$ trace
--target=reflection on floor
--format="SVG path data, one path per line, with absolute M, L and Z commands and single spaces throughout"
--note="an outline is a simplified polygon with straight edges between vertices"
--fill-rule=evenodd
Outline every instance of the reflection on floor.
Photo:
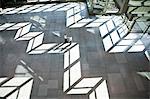
M 149 68 L 150 66 L 144 54 L 145 48 L 146 50 L 149 42 L 145 43 L 143 48 L 143 42 L 139 41 L 141 37 L 143 38 L 142 34 L 127 33 L 128 28 L 122 23 L 122 16 L 104 16 L 98 17 L 88 18 L 86 11 L 86 8 L 83 3 L 65 3 L 63 4 L 50 4 L 46 5 L 42 4 L 38 5 L 29 5 L 18 8 L 12 8 L 4 9 L 0 18 L 0 76 L 2 77 L 6 76 L 11 77 L 15 74 L 14 72 L 20 60 L 24 60 L 23 64 L 28 64 L 31 71 L 34 71 L 33 74 L 36 73 L 41 76 L 35 76 L 34 78 L 33 91 L 32 89 L 31 99 L 89 99 L 136 99 L 149 99 L 149 83 L 147 73 L 150 69 Z M 112 49 L 118 46 L 126 46 L 130 47 L 126 49 L 122 48 L 120 52 L 125 51 L 131 51 L 134 53 L 115 53 L 114 52 L 110 54 L 104 51 L 105 48 L 108 52 L 114 51 L 119 52 Z M 71 46 L 66 47 L 68 45 L 62 43 L 64 39 L 62 38 L 64 34 L 68 34 L 69 36 L 73 37 L 73 42 Z M 136 46 L 142 46 L 139 53 L 135 53 L 133 52 L 135 48 L 131 47 L 135 45 Z M 53 51 L 58 48 L 60 52 L 60 49 L 64 48 L 67 49 L 60 54 L 58 51 Z M 104 44 L 104 41 L 108 42 L 111 45 Z M 55 32 L 59 33 L 59 36 L 54 35 Z M 77 95 L 69 95 L 71 94 L 79 94 Z M 144 74 L 143 71 L 145 76 L 140 76 Z M 128 43 L 129 45 L 125 44 Z M 50 49 L 53 48 L 54 50 Z M 58 54 L 51 54 L 56 53 Z M 85 94 L 87 95 L 80 95 Z

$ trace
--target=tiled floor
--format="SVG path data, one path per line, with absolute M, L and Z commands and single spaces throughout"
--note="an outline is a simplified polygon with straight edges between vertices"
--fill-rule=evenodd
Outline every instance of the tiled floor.
M 108 88 L 110 99 L 149 99 L 150 93 L 150 81 L 146 78 L 136 73 L 139 72 L 150 72 L 150 64 L 146 57 L 145 58 L 144 52 L 132 53 L 125 52 L 123 53 L 111 53 L 105 52 L 103 44 L 103 37 L 101 37 L 98 26 L 103 24 L 102 19 L 100 25 L 99 22 L 94 26 L 82 21 L 80 25 L 76 22 L 84 18 L 88 19 L 86 15 L 86 11 L 83 7 L 81 12 L 78 10 L 79 6 L 73 10 L 77 13 L 74 15 L 70 15 L 76 20 L 72 21 L 65 21 L 69 20 L 66 11 L 70 10 L 69 7 L 73 7 L 75 5 L 63 4 L 61 5 L 53 6 L 53 8 L 46 8 L 51 6 L 49 5 L 45 6 L 43 5 L 39 5 L 43 7 L 41 11 L 39 8 L 40 13 L 36 10 L 29 11 L 30 7 L 26 11 L 29 13 L 22 12 L 18 13 L 12 14 L 13 12 L 9 15 L 0 15 L 0 24 L 8 23 L 10 22 L 17 23 L 24 22 L 28 22 L 33 23 L 31 27 L 30 32 L 44 32 L 44 38 L 42 44 L 57 43 L 64 42 L 62 37 L 65 33 L 73 37 L 73 42 L 79 43 L 80 58 L 81 66 L 81 78 L 94 77 L 101 77 L 106 81 Z M 0 33 L 0 76 L 8 76 L 10 77 L 14 75 L 15 69 L 18 64 L 20 64 L 20 60 L 23 60 L 29 66 L 30 66 L 38 76 L 34 77 L 34 83 L 31 98 L 32 99 L 88 99 L 89 94 L 83 95 L 68 95 L 63 92 L 63 86 L 64 64 L 64 59 L 63 54 L 56 54 L 46 53 L 35 55 L 30 55 L 26 53 L 26 49 L 28 45 L 28 41 L 18 41 L 14 40 L 17 30 L 10 30 L 7 28 L 9 30 L 1 30 Z M 54 31 L 60 33 L 61 38 L 54 34 Z M 37 77 L 40 76 L 45 80 L 43 82 Z M 105 99 L 99 96 L 100 92 L 97 96 L 97 99 Z M 94 97 L 89 99 L 95 99 Z M 68 5 L 68 7 L 64 7 Z

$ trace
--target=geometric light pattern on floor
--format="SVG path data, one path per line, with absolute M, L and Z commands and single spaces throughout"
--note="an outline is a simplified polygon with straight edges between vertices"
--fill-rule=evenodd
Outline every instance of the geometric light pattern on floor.
M 109 99 L 109 94 L 108 93 L 106 80 L 104 80 L 97 88 L 96 87 L 94 91 L 90 93 L 89 98 L 90 99 Z
M 5 99 L 30 99 L 31 92 L 33 83 L 33 78 L 31 77 L 14 77 L 10 78 L 4 77 L 2 78 L 0 78 L 0 98 Z
M 145 48 L 145 47 L 141 40 L 140 40 L 142 36 L 142 33 L 129 33 L 128 35 L 128 28 L 123 22 L 122 24 L 123 18 L 120 16 L 102 16 L 99 18 L 94 19 L 90 19 L 82 17 L 81 12 L 80 15 L 79 13 L 77 18 L 77 15 L 77 14 L 72 13 L 71 17 L 67 17 L 66 19 L 67 21 L 66 23 L 67 27 L 72 28 L 78 28 L 83 27 L 90 28 L 95 27 L 99 28 L 99 30 L 100 34 L 103 39 L 103 43 L 105 51 L 110 52 L 108 53 L 125 52 L 139 52 L 144 50 Z M 67 16 L 69 16 L 68 14 Z M 89 30 L 88 28 L 87 30 Z
M 16 34 L 14 38 L 17 41 L 29 41 L 28 44 L 26 51 L 29 54 L 41 54 L 46 52 L 49 53 L 65 53 L 64 56 L 65 62 L 63 63 L 67 66 L 63 69 L 67 71 L 64 72 L 64 89 L 62 90 L 68 94 L 87 94 L 94 90 L 93 88 L 101 81 L 102 81 L 102 77 L 101 77 L 81 78 L 81 67 L 79 59 L 80 59 L 79 44 L 75 43 L 53 43 L 43 44 L 44 33 L 42 32 L 30 32 L 31 26 L 32 28 L 32 23 L 29 23 L 24 26 L 15 29 L 18 29 Z M 79 9 L 79 6 L 73 8 L 73 12 L 75 11 L 77 14 L 80 10 L 77 9 Z M 80 13 L 74 17 L 80 19 Z M 6 14 L 12 14 L 15 12 L 10 12 Z M 49 10 L 48 9 L 44 11 L 51 11 Z M 19 68 L 23 66 L 19 66 L 17 69 Z M 36 12 L 37 10 L 37 9 L 33 11 Z M 55 6 L 56 8 L 53 9 L 57 9 L 57 7 Z M 66 57 L 68 58 L 70 59 L 66 59 Z M 78 21 L 77 19 L 75 22 Z M 106 89 L 107 91 L 107 86 Z M 90 96 L 89 98 L 91 99 Z M 90 81 L 90 85 L 89 83 Z M 69 65 L 66 65 L 67 64 Z M 108 91 L 107 92 L 108 94 Z
M 83 9 L 79 9 L 76 12 L 75 8 L 68 10 L 67 9 L 66 22 L 66 27 L 73 28 L 87 27 L 87 31 L 93 31 L 88 29 L 92 28 L 99 28 L 99 30 L 100 34 L 103 39 L 103 43 L 105 51 L 110 53 L 123 52 L 140 52 L 146 49 L 145 48 L 145 47 L 141 40 L 140 40 L 142 36 L 142 33 L 128 33 L 128 29 L 127 25 L 123 23 L 123 17 L 119 16 L 102 16 L 98 18 L 87 18 L 81 13 Z
M 29 54 L 41 54 L 46 52 L 51 53 L 64 53 L 64 85 L 63 90 L 68 94 L 86 94 L 90 93 L 96 85 L 98 83 L 101 81 L 102 77 L 83 78 L 81 78 L 81 71 L 80 58 L 79 45 L 78 43 L 74 43 L 74 42 L 70 44 L 71 43 L 61 43 L 59 44 L 55 43 L 43 44 L 44 33 L 40 32 L 29 32 L 30 30 L 31 24 L 28 25 L 23 27 L 18 30 L 15 37 L 15 40 L 19 41 L 22 40 L 29 40 L 29 41 L 26 52 Z M 56 50 L 59 49 L 58 51 Z M 90 81 L 90 86 L 89 84 Z
M 144 50 L 145 48 L 145 47 L 141 40 L 140 40 L 142 37 L 142 33 L 128 33 L 128 27 L 124 24 L 119 24 L 121 25 L 117 27 L 117 25 L 116 25 L 114 20 L 112 20 L 114 19 L 110 20 L 105 24 L 103 24 L 103 25 L 99 27 L 101 36 L 103 39 L 103 44 L 106 52 L 107 50 L 109 53 L 120 52 L 139 52 Z M 111 29 L 109 28 L 112 27 Z M 115 28 L 116 27 L 118 28 Z
M 77 43 L 61 43 L 59 44 L 55 43 L 43 44 L 44 33 L 40 32 L 29 32 L 32 25 L 33 24 L 29 24 L 19 29 L 18 30 L 16 34 L 14 39 L 18 41 L 23 40 L 29 40 L 29 41 L 26 52 L 29 54 L 41 54 L 46 52 L 51 53 L 64 53 L 64 89 L 62 90 L 68 94 L 86 94 L 90 93 L 93 89 L 97 84 L 98 83 L 102 80 L 102 77 L 83 78 L 81 78 L 81 70 L 80 59 L 79 44 Z M 56 50 L 59 49 L 58 51 Z M 89 84 L 90 81 L 90 86 Z
M 80 4 L 81 4 L 83 3 L 77 4 L 79 3 L 63 3 L 59 4 L 44 4 L 30 5 L 26 5 L 16 8 L 7 8 L 2 10 L 2 12 L 0 12 L 0 14 L 18 14 L 33 13 L 42 12 L 57 11 L 65 11 L 70 9 L 74 7 L 75 7 L 76 11 L 77 10 L 80 8 Z
M 88 78 L 82 77 L 81 67 L 80 58 L 79 44 L 75 42 L 76 43 L 53 43 L 43 44 L 44 33 L 42 32 L 30 32 L 30 29 L 32 25 L 32 23 L 30 23 L 20 28 L 17 28 L 18 30 L 16 34 L 14 39 L 18 41 L 22 40 L 26 40 L 29 41 L 26 51 L 29 54 L 33 54 L 52 53 L 64 53 L 64 80 L 63 91 L 68 94 L 89 94 L 89 99 L 109 99 L 109 96 L 106 81 L 101 77 L 92 77 Z M 119 28 L 120 23 L 117 23 L 122 22 L 115 19 L 117 18 L 111 17 L 106 17 L 106 19 L 102 18 L 93 20 L 94 19 L 89 19 L 82 15 L 81 11 L 84 10 L 84 6 L 83 8 L 79 5 L 80 6 L 75 6 L 64 3 L 65 4 L 56 5 L 55 7 L 55 4 L 50 7 L 46 8 L 42 5 L 36 5 L 32 8 L 27 6 L 27 10 L 19 10 L 19 12 L 12 12 L 15 10 L 10 10 L 6 9 L 9 11 L 4 10 L 6 14 L 22 13 L 33 12 L 37 12 L 44 11 L 42 12 L 51 11 L 66 11 L 67 15 L 66 16 L 66 27 L 73 28 L 78 28 L 84 26 L 88 28 L 89 27 L 99 27 L 100 32 L 103 39 L 105 50 L 111 52 L 110 48 L 114 45 L 119 43 L 120 38 L 118 36 L 118 40 L 111 38 L 111 36 L 114 37 L 116 36 L 118 32 L 122 34 L 118 35 L 125 40 L 127 39 L 127 40 L 131 38 L 136 40 L 135 43 L 136 46 L 140 45 L 144 45 L 136 39 L 140 37 L 136 35 L 137 38 L 132 38 L 132 34 L 128 37 L 127 32 L 126 34 L 127 28 L 126 26 L 122 24 Z M 8 28 L 6 23 L 6 25 L 2 26 L 2 30 L 4 30 Z M 128 51 L 133 51 L 134 48 L 131 47 Z M 114 29 L 115 25 L 118 25 L 117 29 Z M 43 9 L 39 9 L 39 7 L 43 7 Z M 100 31 L 105 30 L 105 33 Z M 108 44 L 105 44 L 105 39 Z M 69 6 L 64 8 L 63 6 Z M 118 17 L 120 21 L 121 17 Z M 108 29 L 104 29 L 104 28 L 108 28 Z M 107 25 L 109 25 L 109 29 L 108 26 Z M 31 10 L 28 9 L 30 8 Z M 112 44 L 109 43 L 111 42 Z
M 103 43 L 105 51 L 110 52 L 108 53 L 125 52 L 139 52 L 145 50 L 145 46 L 144 45 L 140 39 L 142 39 L 139 37 L 142 37 L 141 34 L 136 33 L 128 34 L 128 29 L 126 25 L 122 23 L 123 18 L 120 16 L 103 16 L 96 18 L 86 18 L 88 17 L 81 12 L 86 9 L 84 3 L 63 3 L 61 4 L 47 4 L 29 5 L 25 5 L 21 7 L 17 8 L 9 8 L 5 9 L 0 13 L 3 14 L 8 14 L 27 13 L 43 12 L 56 11 L 65 11 L 66 13 L 66 27 L 73 28 L 77 28 L 84 27 L 88 28 L 95 27 L 99 28 L 100 34 L 103 39 Z M 4 26 L 0 27 L 0 31 L 2 28 L 2 30 L 6 28 L 8 26 L 14 24 L 5 24 Z M 39 53 L 45 52 L 43 49 L 41 52 L 37 49 L 38 51 L 35 52 Z M 53 45 L 45 44 L 44 47 L 47 46 L 51 47 Z M 36 33 L 29 33 L 29 35 L 32 34 L 39 35 Z M 132 37 L 130 36 L 134 36 L 137 38 L 129 38 L 127 37 Z M 42 33 L 38 38 L 42 37 Z M 32 44 L 33 40 L 32 41 L 31 39 L 30 44 Z M 35 41 L 36 39 L 36 38 L 34 39 Z M 34 55 L 34 51 L 33 53 Z
M 8 23 L 0 24 L 0 31 L 7 30 L 15 30 L 27 25 L 31 23 L 27 22 L 21 22 L 19 23 Z
M 66 52 L 64 54 L 64 76 L 63 91 L 68 94 L 76 95 L 81 94 L 87 94 L 89 95 L 89 99 L 109 99 L 108 89 L 107 86 L 106 81 L 101 78 L 103 77 L 82 77 L 81 65 L 80 61 L 80 57 L 79 44 L 76 44 L 75 46 L 70 49 Z
M 46 52 L 49 53 L 63 53 L 76 44 L 77 43 L 51 43 L 43 44 L 44 33 L 40 32 L 29 32 L 32 25 L 31 23 L 27 25 L 18 29 L 16 34 L 14 38 L 17 41 L 29 41 L 28 44 L 26 51 L 29 54 L 41 54 Z

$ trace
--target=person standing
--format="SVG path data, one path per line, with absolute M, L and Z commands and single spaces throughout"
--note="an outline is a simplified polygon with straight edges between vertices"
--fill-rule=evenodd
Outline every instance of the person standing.
M 66 33 L 65 35 L 64 33 L 64 43 L 68 43 L 68 39 L 66 38 L 68 38 Z
M 64 43 L 71 43 L 72 41 L 72 37 L 68 37 L 67 34 L 64 34 Z

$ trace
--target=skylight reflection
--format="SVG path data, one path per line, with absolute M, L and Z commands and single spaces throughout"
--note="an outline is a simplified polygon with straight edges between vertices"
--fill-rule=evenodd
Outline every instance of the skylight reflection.
M 16 9 L 14 8 L 5 8 L 7 9 L 3 9 L 1 13 L 2 14 L 4 14 L 10 11 Z
M 103 41 L 104 47 L 106 52 L 108 50 L 113 46 L 110 36 L 108 36 L 104 38 Z
M 108 27 L 109 32 L 115 28 L 115 27 L 112 20 L 110 20 L 106 23 L 109 28 Z
M 44 33 L 42 33 L 42 34 L 38 36 L 34 39 L 34 43 L 32 47 L 33 48 L 37 47 L 38 45 L 42 44 L 44 35 Z
M 30 99 L 31 92 L 32 88 L 33 80 L 30 81 L 20 88 L 19 92 L 18 99 Z
M 115 26 L 120 26 L 118 25 L 122 24 L 123 21 L 121 16 L 116 16 L 112 19 L 114 22 Z
M 43 40 L 44 33 L 42 33 L 42 34 L 33 39 L 30 40 L 28 44 L 26 52 L 29 52 L 30 51 L 41 44 L 42 44 Z
M 19 91 L 18 90 L 16 91 L 11 95 L 6 99 L 15 99 L 13 98 L 17 99 L 17 96 Z
M 0 30 L 4 30 L 9 27 L 14 25 L 16 23 L 6 23 L 0 26 Z
M 18 38 L 17 35 L 16 36 L 17 38 L 15 38 L 17 41 L 22 40 L 29 40 L 41 34 L 43 32 L 30 32 L 26 34 L 22 36 L 23 35 L 19 35 Z M 19 37 L 20 36 L 22 37 Z
M 117 43 L 120 39 L 119 35 L 118 35 L 117 31 L 113 31 L 110 35 L 112 39 L 113 44 Z
M 78 13 L 74 15 L 74 21 L 76 22 L 80 20 L 81 18 L 82 20 L 81 13 Z
M 74 9 L 73 8 L 68 10 L 67 9 L 66 17 L 70 17 L 70 16 L 74 15 Z
M 80 87 L 84 88 L 89 87 L 93 87 L 103 78 L 101 77 L 96 77 L 98 78 L 95 77 L 93 78 L 84 78 L 74 87 L 76 88 Z
M 131 33 L 127 35 L 124 39 L 136 39 L 141 37 L 143 35 L 139 33 Z
M 72 16 L 66 19 L 67 20 L 66 23 L 66 27 L 67 27 L 73 24 L 75 20 L 74 21 L 74 16 Z
M 54 6 L 52 6 L 52 7 L 45 10 L 42 12 L 53 11 L 58 10 L 60 8 L 66 5 L 66 3 L 61 3 L 63 4 L 58 4 Z
M 76 60 L 80 58 L 79 45 L 77 45 L 71 49 L 70 50 L 70 64 L 71 64 L 76 61 Z
M 27 2 L 38 2 L 38 0 L 27 0 Z
M 24 26 L 30 23 L 28 22 L 21 22 L 23 23 L 18 23 L 14 25 L 11 27 L 7 28 L 7 30 L 12 30 L 19 29 L 19 28 Z
M 74 24 L 69 27 L 71 28 L 79 28 L 84 26 L 93 20 L 94 19 L 83 19 Z
M 96 99 L 95 91 L 94 91 L 89 95 L 89 99 Z
M 22 99 L 20 98 L 26 99 L 24 98 L 30 99 L 31 91 L 32 90 L 33 78 L 29 77 L 25 77 L 24 76 L 20 77 L 15 77 L 5 80 L 7 81 L 3 83 L 5 84 L 1 84 L 0 87 L 0 98 L 5 99 L 5 98 L 10 99 Z
M 84 88 L 80 89 L 72 89 L 66 94 L 86 94 L 92 89 L 90 88 Z
M 65 11 L 71 9 L 71 8 L 76 6 L 72 5 L 69 4 L 69 5 L 63 7 L 57 10 L 58 11 Z
M 74 66 L 70 68 L 70 85 L 72 85 L 78 80 L 81 78 L 81 69 L 80 62 L 77 62 Z
M 93 22 L 87 25 L 86 27 L 98 27 L 102 24 L 104 23 L 94 22 L 93 20 Z
M 97 99 L 109 99 L 109 95 L 107 86 L 106 81 L 105 79 L 96 89 L 96 93 Z
M 44 53 L 50 49 L 54 48 L 54 46 L 58 45 L 55 43 L 51 43 L 53 44 L 43 44 L 35 49 L 29 52 L 28 54 L 40 54 Z
M 63 84 L 63 90 L 64 92 L 70 87 L 69 83 L 70 85 L 69 78 L 69 70 L 68 70 L 64 72 L 64 76 L 63 81 L 64 79 Z
M 77 13 L 81 11 L 80 6 L 76 6 L 75 8 L 74 6 L 74 13 Z
M 0 97 L 4 97 L 11 92 L 17 88 L 18 87 L 0 87 Z
M 68 68 L 64 73 L 64 88 L 63 90 L 65 91 L 71 86 L 78 80 L 81 78 L 81 68 L 80 61 L 78 61 L 75 63 L 76 60 L 80 58 L 79 51 L 79 46 L 78 44 L 66 52 L 64 54 L 64 68 L 65 70 L 68 66 Z M 74 64 L 73 65 L 73 66 L 70 65 Z M 71 94 L 70 92 L 69 94 Z
M 4 86 L 2 87 L 7 86 L 19 86 L 26 82 L 26 81 L 30 79 L 30 77 L 16 77 L 14 78 L 13 78 L 1 86 Z
M 0 83 L 1 83 L 7 79 L 9 78 L 3 77 L 5 78 L 0 78 Z
M 125 52 L 129 46 L 116 46 L 112 48 L 109 52 L 113 53 L 112 52 L 114 53 L 117 52 Z
M 129 52 L 139 52 L 144 50 L 145 48 L 145 46 L 143 45 L 135 45 L 131 47 L 128 51 Z
M 103 24 L 103 25 L 99 27 L 100 33 L 102 38 L 103 37 L 108 33 L 108 30 L 106 24 Z
M 131 40 L 133 39 L 129 40 L 122 40 L 116 45 L 132 45 L 135 41 L 136 40 Z
M 6 14 L 14 14 L 18 12 L 17 10 L 13 10 L 11 11 L 4 13 Z

